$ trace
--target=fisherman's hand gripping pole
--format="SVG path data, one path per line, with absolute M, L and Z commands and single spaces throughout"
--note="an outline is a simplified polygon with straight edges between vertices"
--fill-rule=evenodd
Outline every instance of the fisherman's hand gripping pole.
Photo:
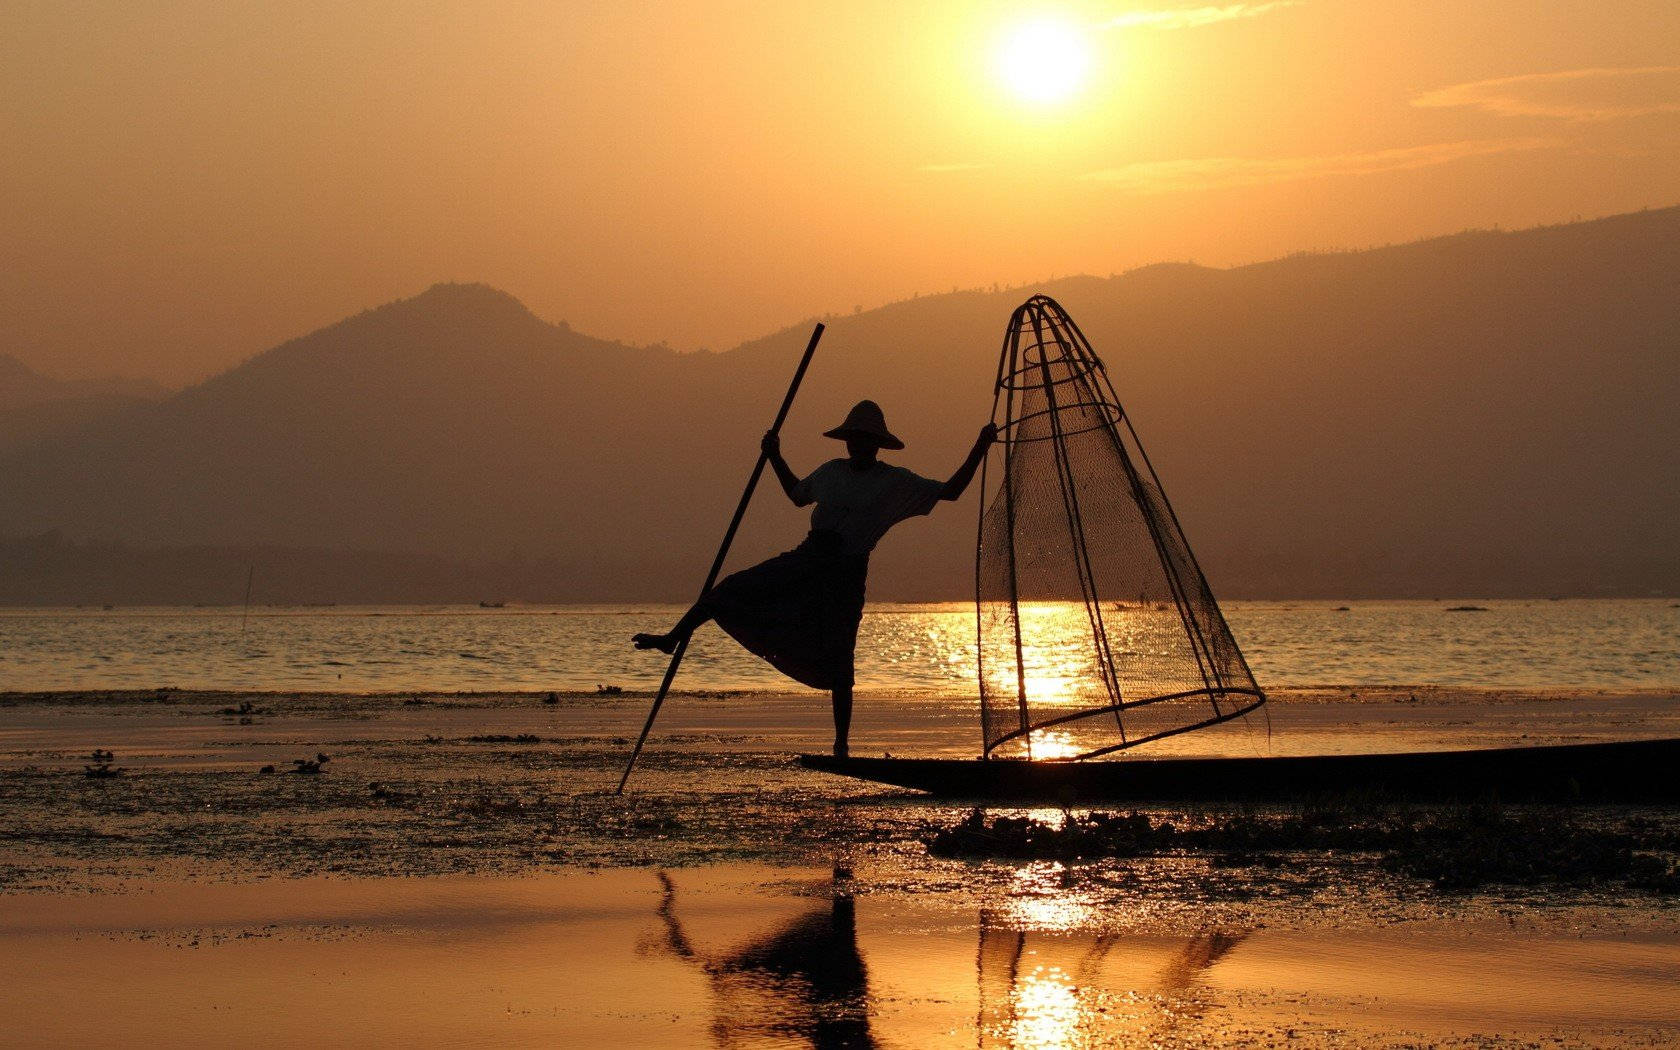
M 766 464 L 772 436 L 778 435 L 825 328 L 822 323 L 817 323 L 770 430 L 761 446 L 761 450 L 700 593 L 702 599 L 713 587 Z M 685 637 L 678 641 L 641 733 L 630 755 L 615 793 L 622 794 L 660 709 L 668 693 L 686 650 L 689 638 Z

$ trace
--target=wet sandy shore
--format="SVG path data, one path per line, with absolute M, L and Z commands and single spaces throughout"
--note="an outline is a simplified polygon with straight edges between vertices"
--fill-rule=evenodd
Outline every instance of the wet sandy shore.
M 147 1042 L 459 1043 L 677 1045 L 730 1041 L 788 1045 L 1248 1045 L 1297 1037 L 1308 1045 L 1664 1045 L 1680 1040 L 1680 911 L 1669 898 L 1614 887 L 1498 886 L 1448 894 L 1361 857 L 1291 855 L 1269 868 L 1227 868 L 1199 855 L 1071 863 L 943 860 L 927 854 L 929 828 L 959 820 L 961 810 L 795 769 L 787 758 L 826 739 L 820 697 L 674 696 L 627 797 L 608 793 L 646 709 L 643 696 L 254 694 L 158 693 L 0 695 L 0 1043 L 83 1043 L 98 1031 Z M 1278 697 L 1269 721 L 1182 745 L 1210 753 L 1297 753 L 1680 735 L 1680 703 L 1669 693 L 1525 694 L 1405 688 L 1298 692 Z M 969 755 L 975 725 L 966 702 L 861 697 L 856 750 Z M 1600 810 L 1587 818 L 1677 824 L 1676 813 Z M 114 751 L 114 777 L 84 776 L 93 749 Z M 320 773 L 284 772 L 326 753 Z

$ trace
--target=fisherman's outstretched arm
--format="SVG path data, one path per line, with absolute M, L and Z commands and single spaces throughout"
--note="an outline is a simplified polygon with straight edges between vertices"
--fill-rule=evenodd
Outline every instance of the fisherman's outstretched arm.
M 788 498 L 797 506 L 806 506 L 810 501 L 801 502 L 795 494 L 795 490 L 800 480 L 780 453 L 779 437 L 774 431 L 766 433 L 761 441 L 761 448 L 766 458 Z
M 944 490 L 939 497 L 943 500 L 954 501 L 960 498 L 968 486 L 991 445 L 997 440 L 997 427 L 989 422 L 981 430 L 972 449 L 963 463 L 945 484 Z

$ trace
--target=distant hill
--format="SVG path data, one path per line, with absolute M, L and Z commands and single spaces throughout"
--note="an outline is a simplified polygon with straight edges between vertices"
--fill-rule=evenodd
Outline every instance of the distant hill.
M 166 394 L 163 388 L 143 380 L 120 378 L 85 380 L 59 380 L 40 374 L 10 355 L 0 354 L 0 447 L 14 447 L 42 437 L 66 432 L 93 421 L 111 416 L 145 403 L 159 400 Z
M 1468 596 L 1680 593 L 1680 411 L 1680 207 L 1516 233 L 1479 232 L 1375 250 L 1298 256 L 1226 271 L 1172 264 L 1006 292 L 938 294 L 832 320 L 783 441 L 795 467 L 809 470 L 840 447 L 819 437 L 858 397 L 875 397 L 909 446 L 896 460 L 933 475 L 950 471 L 987 414 L 998 345 L 1011 309 L 1032 290 L 1058 297 L 1101 353 L 1220 596 Z M 533 600 L 684 600 L 695 590 L 803 343 L 809 322 L 721 354 L 685 354 L 600 341 L 536 318 L 511 297 L 484 286 L 441 285 L 262 353 L 233 370 L 157 403 L 100 418 L 26 447 L 0 441 L 0 536 L 61 531 L 71 539 L 143 546 L 343 549 L 434 556 L 463 575 L 447 597 L 491 597 L 472 565 L 521 566 L 516 594 L 497 570 L 494 597 Z M 873 598 L 963 597 L 970 585 L 976 495 L 896 531 L 876 554 Z M 795 542 L 802 518 L 767 484 L 739 543 L 740 560 Z M 398 559 L 367 567 L 366 594 L 394 593 Z M 347 570 L 331 600 L 351 600 L 356 572 Z

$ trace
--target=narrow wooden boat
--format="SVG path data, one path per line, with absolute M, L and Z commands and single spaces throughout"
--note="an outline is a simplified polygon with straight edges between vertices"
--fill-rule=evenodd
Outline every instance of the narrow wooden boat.
M 838 758 L 807 753 L 798 759 L 805 768 L 967 800 L 1079 803 L 1211 801 L 1281 801 L 1352 793 L 1425 800 L 1580 801 L 1650 803 L 1680 801 L 1680 738 L 1561 745 L 1424 752 L 1268 757 L 1126 759 L 1111 761 L 1066 762 L 999 759 Z

